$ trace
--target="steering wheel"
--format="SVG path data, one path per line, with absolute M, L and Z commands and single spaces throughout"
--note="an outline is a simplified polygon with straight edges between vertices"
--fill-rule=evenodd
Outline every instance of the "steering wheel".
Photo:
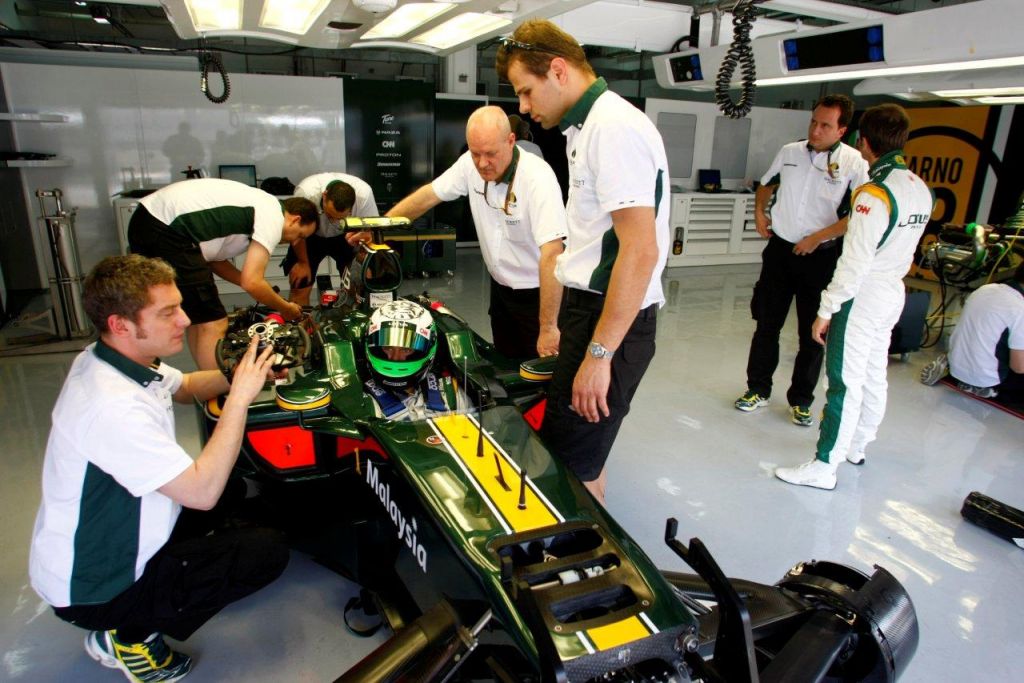
M 221 372 L 230 377 L 239 363 L 253 338 L 258 338 L 257 353 L 261 353 L 268 345 L 273 346 L 272 367 L 275 371 L 303 365 L 309 357 L 311 346 L 309 334 L 300 323 L 279 323 L 273 320 L 261 320 L 239 330 L 229 331 L 223 339 L 218 340 L 215 351 L 216 361 Z

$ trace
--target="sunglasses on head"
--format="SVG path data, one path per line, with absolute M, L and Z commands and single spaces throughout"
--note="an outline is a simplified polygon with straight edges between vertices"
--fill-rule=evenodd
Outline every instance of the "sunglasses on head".
M 540 45 L 517 41 L 510 37 L 506 37 L 499 40 L 500 48 L 510 52 L 513 48 L 525 51 L 530 51 L 543 52 L 561 57 L 567 57 L 562 52 Z

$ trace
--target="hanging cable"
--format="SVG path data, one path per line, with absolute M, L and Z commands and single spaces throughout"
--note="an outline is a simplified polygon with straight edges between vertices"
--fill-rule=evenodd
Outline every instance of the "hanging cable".
M 201 90 L 208 100 L 214 103 L 222 103 L 226 101 L 230 94 L 230 83 L 224 66 L 220 56 L 215 53 L 207 51 L 200 52 L 199 58 L 201 69 Z M 211 65 L 222 78 L 223 88 L 222 94 L 218 96 L 212 95 L 209 89 L 209 73 Z
M 750 34 L 756 11 L 752 0 L 739 0 L 733 10 L 733 39 L 717 75 L 715 86 L 715 98 L 721 112 L 731 118 L 742 118 L 750 112 L 754 102 L 756 72 Z M 741 69 L 741 94 L 738 102 L 734 102 L 729 92 L 733 74 L 738 65 Z

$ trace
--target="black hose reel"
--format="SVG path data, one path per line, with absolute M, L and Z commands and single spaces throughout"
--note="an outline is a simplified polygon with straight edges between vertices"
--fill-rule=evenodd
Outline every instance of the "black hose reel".
M 739 0 L 733 10 L 733 40 L 723 60 L 715 81 L 715 98 L 720 110 L 729 118 L 742 118 L 748 114 L 753 106 L 755 90 L 756 71 L 750 35 L 756 11 L 752 0 Z M 734 102 L 729 91 L 732 78 L 738 65 L 741 69 L 741 94 L 738 102 Z

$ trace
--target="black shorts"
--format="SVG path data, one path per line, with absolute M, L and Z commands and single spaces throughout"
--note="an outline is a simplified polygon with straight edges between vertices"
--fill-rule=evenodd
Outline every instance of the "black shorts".
M 232 479 L 217 505 L 211 511 L 183 510 L 167 543 L 148 561 L 142 574 L 132 585 L 106 603 L 76 605 L 53 609 L 59 618 L 88 630 L 116 629 L 128 642 L 139 642 L 155 630 L 177 640 L 185 640 L 225 606 L 254 592 L 279 577 L 288 563 L 289 551 L 284 536 L 276 531 L 263 528 L 232 528 L 225 524 L 245 494 L 244 482 Z
M 202 254 L 200 247 L 189 237 L 179 234 L 154 217 L 140 204 L 134 212 L 129 224 L 128 237 L 131 252 L 149 257 L 159 257 L 169 263 L 176 270 L 176 283 L 183 298 L 182 307 L 194 325 L 226 318 L 227 313 L 220 299 L 211 269 Z
M 603 295 L 565 288 L 559 318 L 560 339 L 558 360 L 548 390 L 547 403 L 541 435 L 558 458 L 584 482 L 596 480 L 602 471 L 624 417 L 628 414 L 631 401 L 654 355 L 658 304 L 653 304 L 639 312 L 611 361 L 611 380 L 607 400 L 610 416 L 592 424 L 571 410 L 573 381 L 586 354 L 604 304 Z
M 343 272 L 345 267 L 350 263 L 354 255 L 354 250 L 347 242 L 344 235 L 327 238 L 314 234 L 306 239 L 306 248 L 310 266 L 311 276 L 309 287 L 313 284 L 320 264 L 325 257 L 330 256 L 336 262 L 339 273 Z M 281 264 L 283 271 L 287 275 L 297 260 L 293 249 L 290 245 L 287 254 Z

